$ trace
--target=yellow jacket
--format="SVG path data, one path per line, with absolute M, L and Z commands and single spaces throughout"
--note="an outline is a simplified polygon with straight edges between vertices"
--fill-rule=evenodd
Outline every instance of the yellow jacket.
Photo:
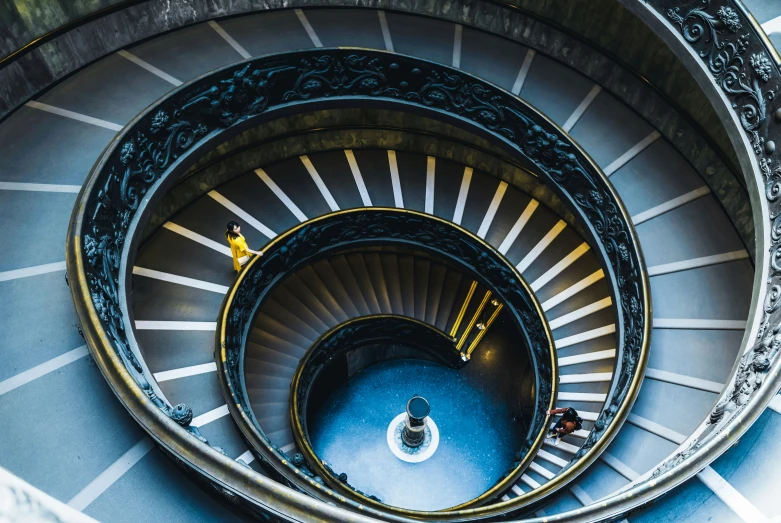
M 249 256 L 250 255 L 246 240 L 240 233 L 235 239 L 228 235 L 227 238 L 230 245 L 234 264 L 234 268 L 237 272 L 241 270 L 241 264 L 239 263 L 239 259 L 245 256 Z

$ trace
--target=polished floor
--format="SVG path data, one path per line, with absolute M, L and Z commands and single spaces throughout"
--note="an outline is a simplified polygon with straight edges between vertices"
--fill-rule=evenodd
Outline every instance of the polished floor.
M 513 420 L 514 412 L 505 398 L 491 394 L 467 368 L 457 371 L 435 363 L 418 360 L 398 360 L 381 363 L 360 372 L 330 396 L 313 419 L 309 429 L 315 452 L 338 473 L 345 472 L 351 485 L 394 506 L 422 510 L 439 510 L 462 503 L 480 495 L 504 475 L 512 466 L 514 455 L 522 439 L 519 428 Z M 432 457 L 420 463 L 407 463 L 393 455 L 386 440 L 386 431 L 391 420 L 405 410 L 406 403 L 415 393 L 424 396 L 431 404 L 431 417 L 439 428 L 440 444 Z

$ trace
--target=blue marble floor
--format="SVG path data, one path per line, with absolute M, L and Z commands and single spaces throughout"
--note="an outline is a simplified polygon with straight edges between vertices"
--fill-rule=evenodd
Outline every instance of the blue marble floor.
M 386 504 L 410 509 L 439 510 L 454 506 L 478 496 L 503 477 L 513 463 L 513 456 L 521 441 L 520 429 L 512 420 L 514 414 L 501 398 L 480 385 L 481 381 L 467 368 L 458 371 L 430 362 L 418 360 L 399 360 L 380 363 L 361 372 L 331 394 L 323 403 L 323 407 L 310 417 L 309 432 L 315 452 L 338 473 L 345 472 L 351 485 L 364 492 L 378 497 Z M 420 394 L 431 402 L 431 416 L 440 430 L 440 445 L 432 457 L 421 463 L 405 463 L 391 453 L 386 440 L 386 431 L 392 419 L 404 411 L 406 403 L 413 394 Z

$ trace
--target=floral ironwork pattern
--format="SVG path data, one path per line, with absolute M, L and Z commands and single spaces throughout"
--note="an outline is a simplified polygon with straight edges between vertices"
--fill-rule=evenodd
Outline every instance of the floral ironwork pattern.
M 198 144 L 235 125 L 278 109 L 338 99 L 357 103 L 370 98 L 414 108 L 429 109 L 467 121 L 509 144 L 520 158 L 533 165 L 574 208 L 594 240 L 613 285 L 618 313 L 618 349 L 620 369 L 616 374 L 613 391 L 578 457 L 590 449 L 601 437 L 637 380 L 648 311 L 641 257 L 628 220 L 621 212 L 609 185 L 585 155 L 565 139 L 555 126 L 515 97 L 465 73 L 421 60 L 377 51 L 341 49 L 319 49 L 264 57 L 223 69 L 184 86 L 147 111 L 117 138 L 91 174 L 93 189 L 84 196 L 82 211 L 85 217 L 83 229 L 74 233 L 83 250 L 88 291 L 103 327 L 136 382 L 162 410 L 169 414 L 174 410 L 156 397 L 130 350 L 121 310 L 117 307 L 121 257 L 128 229 L 145 197 L 172 172 L 172 166 Z M 297 257 L 306 244 L 301 243 L 280 254 L 280 259 Z M 745 111 L 747 122 L 763 118 L 763 105 L 753 113 Z M 488 263 L 481 271 L 502 273 L 498 265 Z M 257 273 L 257 285 L 263 285 L 266 275 Z
M 173 420 L 202 442 L 208 443 L 196 427 L 190 425 L 193 416 L 190 408 L 183 404 L 171 406 L 158 397 L 142 371 L 142 367 L 131 350 L 119 305 L 118 292 L 121 255 L 130 223 L 144 195 L 179 156 L 189 150 L 196 141 L 217 128 L 225 128 L 266 108 L 268 84 L 284 67 L 272 67 L 250 73 L 248 65 L 231 72 L 227 79 L 222 79 L 209 86 L 195 86 L 174 103 L 169 102 L 127 133 L 120 147 L 115 148 L 111 159 L 103 168 L 99 189 L 92 194 L 88 206 L 87 230 L 83 231 L 83 250 L 93 305 L 127 370 L 152 402 Z
M 700 57 L 707 63 L 715 81 L 730 98 L 739 115 L 741 124 L 750 137 L 756 154 L 760 155 L 766 140 L 760 133 L 760 128 L 767 118 L 767 102 L 774 98 L 777 86 L 766 90 L 764 84 L 771 79 L 771 65 L 764 51 L 746 56 L 753 36 L 746 30 L 736 10 L 728 5 L 721 5 L 714 13 L 707 11 L 711 8 L 712 0 L 701 0 L 698 7 L 692 8 L 682 14 L 680 7 L 669 7 L 666 11 L 669 18 L 680 27 L 681 33 L 688 43 L 695 47 Z M 746 57 L 753 70 L 753 75 L 746 66 Z
M 286 92 L 283 97 L 284 101 L 307 100 L 320 97 L 351 96 L 359 95 L 392 97 L 396 98 L 400 96 L 400 90 L 390 86 L 379 60 L 353 54 L 345 57 L 337 57 L 325 55 L 317 56 L 311 59 L 302 59 L 298 77 L 292 89 Z
M 778 125 L 781 121 L 781 108 L 773 108 L 781 77 L 778 67 L 768 57 L 769 52 L 740 7 L 731 0 L 700 0 L 685 3 L 689 7 L 682 7 L 680 1 L 662 0 L 647 0 L 650 7 L 665 15 L 678 27 L 682 36 L 707 66 L 715 82 L 729 101 L 750 141 L 762 175 L 771 218 L 769 242 L 770 268 L 762 319 L 755 344 L 742 355 L 733 379 L 710 414 L 706 431 L 654 470 L 653 476 L 657 477 L 669 471 L 697 452 L 706 442 L 723 433 L 729 422 L 744 410 L 761 388 L 772 368 L 778 365 L 781 336 L 779 309 L 781 294 L 781 206 L 778 201 L 781 194 L 781 166 L 775 166 L 773 158 L 779 136 Z
M 477 238 L 449 223 L 416 212 L 381 208 L 342 211 L 306 222 L 298 228 L 275 239 L 264 251 L 264 256 L 252 260 L 233 289 L 217 324 L 224 334 L 217 356 L 218 368 L 227 378 L 223 383 L 224 391 L 254 425 L 264 443 L 252 446 L 263 456 L 269 448 L 279 452 L 266 437 L 252 413 L 251 403 L 245 393 L 242 362 L 246 343 L 246 335 L 265 299 L 272 295 L 276 285 L 304 265 L 335 252 L 363 245 L 381 245 L 397 243 L 442 255 L 491 289 L 513 317 L 536 370 L 535 412 L 527 436 L 530 446 L 545 427 L 546 411 L 551 404 L 553 393 L 552 341 L 546 323 L 529 287 L 517 275 L 512 265 Z M 332 354 L 337 344 L 377 330 L 377 325 L 367 325 L 359 331 L 339 329 L 322 341 L 322 346 L 310 348 L 309 371 L 303 378 L 307 387 L 315 372 Z M 455 349 L 450 353 L 442 347 L 442 342 L 430 333 L 425 339 L 444 361 L 457 366 L 461 354 Z M 310 467 L 305 466 L 298 471 L 316 481 L 323 479 L 311 474 Z M 408 322 L 403 325 L 383 325 L 387 330 L 409 328 Z M 280 463 L 291 462 L 286 455 L 279 454 Z M 525 455 L 531 449 L 527 446 L 519 452 Z

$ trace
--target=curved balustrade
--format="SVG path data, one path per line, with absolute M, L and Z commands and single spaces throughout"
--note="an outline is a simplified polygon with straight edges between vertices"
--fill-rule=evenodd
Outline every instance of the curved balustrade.
M 456 345 L 458 340 L 435 327 L 414 318 L 390 314 L 380 314 L 351 319 L 330 329 L 318 338 L 301 359 L 291 382 L 290 415 L 294 437 L 305 463 L 316 474 L 323 478 L 332 486 L 349 485 L 317 456 L 312 446 L 308 428 L 307 417 L 309 397 L 315 382 L 321 373 L 338 358 L 354 351 L 358 351 L 377 344 L 395 345 L 401 343 L 415 352 L 402 352 L 405 358 L 424 358 L 454 369 L 460 369 L 467 363 Z M 386 360 L 382 356 L 378 359 L 372 359 L 351 370 L 350 374 L 359 372 L 369 366 Z M 384 355 L 387 359 L 402 358 L 392 350 L 392 356 Z M 293 463 L 300 468 L 304 463 Z
M 556 357 L 551 333 L 539 304 L 530 288 L 513 266 L 481 239 L 452 223 L 414 211 L 381 208 L 341 211 L 313 219 L 273 239 L 264 249 L 264 255 L 250 261 L 228 292 L 218 319 L 218 349 L 215 353 L 222 386 L 233 415 L 245 437 L 262 457 L 286 477 L 291 473 L 315 495 L 323 496 L 323 486 L 305 470 L 292 464 L 290 459 L 269 441 L 253 414 L 243 377 L 244 352 L 247 334 L 264 299 L 272 295 L 274 287 L 298 268 L 335 252 L 353 247 L 398 244 L 430 252 L 447 259 L 491 290 L 512 316 L 528 350 L 535 373 L 535 408 L 527 435 L 527 447 L 520 450 L 523 457 L 510 473 L 487 492 L 464 506 L 490 499 L 510 487 L 521 475 L 542 444 L 547 426 L 546 410 L 553 407 L 557 386 Z M 382 505 L 336 481 L 329 484 L 338 494 L 354 498 L 357 503 L 403 515 L 416 516 L 424 513 Z M 323 356 L 327 339 L 312 346 L 308 353 Z M 322 471 L 312 451 L 302 447 L 315 470 Z M 294 423 L 301 419 L 294 399 Z
M 733 125 L 725 125 L 739 154 L 744 176 L 752 201 L 756 231 L 756 272 L 752 307 L 738 360 L 725 388 L 708 417 L 692 435 L 661 464 L 617 493 L 602 499 L 600 503 L 558 515 L 562 521 L 594 521 L 625 513 L 653 500 L 692 477 L 730 448 L 756 421 L 781 387 L 781 265 L 778 261 L 781 255 L 781 168 L 774 164 L 781 135 L 781 103 L 776 95 L 781 81 L 781 59 L 764 32 L 739 0 L 648 0 L 644 2 L 623 0 L 623 4 L 648 23 L 685 62 L 712 102 Z M 544 522 L 545 518 L 535 518 L 534 523 Z
M 588 507 L 560 514 L 561 521 L 595 521 L 613 515 L 618 515 L 647 503 L 692 477 L 731 447 L 762 413 L 781 387 L 781 263 L 781 168 L 773 164 L 781 138 L 781 103 L 777 96 L 781 78 L 781 59 L 763 31 L 739 0 L 647 0 L 643 2 L 622 0 L 625 5 L 648 23 L 687 64 L 711 101 L 734 126 L 726 125 L 737 150 L 744 149 L 739 156 L 751 198 L 757 235 L 756 270 L 752 307 L 738 360 L 725 388 L 708 417 L 692 435 L 661 464 L 620 491 Z
M 650 297 L 641 255 L 629 217 L 602 173 L 594 163 L 551 122 L 513 95 L 455 69 L 391 53 L 351 49 L 322 49 L 268 56 L 227 67 L 182 86 L 142 113 L 115 138 L 92 170 L 75 207 L 68 234 L 67 257 L 71 290 L 87 342 L 99 366 L 122 402 L 158 443 L 234 497 L 238 496 L 264 511 L 298 513 L 302 505 L 326 518 L 324 507 L 295 498 L 281 499 L 267 480 L 258 479 L 248 488 L 242 474 L 226 473 L 230 461 L 205 448 L 179 428 L 188 428 L 191 414 L 186 406 L 171 407 L 160 396 L 139 355 L 124 291 L 141 231 L 156 201 L 192 161 L 195 153 L 241 129 L 261 123 L 267 118 L 331 106 L 384 104 L 394 108 L 446 118 L 467 129 L 490 138 L 531 168 L 573 208 L 612 282 L 613 302 L 617 305 L 618 363 L 608 400 L 588 438 L 569 467 L 538 491 L 484 509 L 494 514 L 506 514 L 564 486 L 595 459 L 609 443 L 628 414 L 640 385 L 647 358 L 650 324 Z
M 352 319 L 334 327 L 319 337 L 301 359 L 291 383 L 290 416 L 293 421 L 293 435 L 306 463 L 315 473 L 328 480 L 330 485 L 341 485 L 344 481 L 319 459 L 312 447 L 307 422 L 307 408 L 310 391 L 321 372 L 340 356 L 376 344 L 395 344 L 402 341 L 405 346 L 412 348 L 420 355 L 454 369 L 461 369 L 468 361 L 457 347 L 457 339 L 426 323 L 409 317 L 390 314 L 379 314 Z M 529 455 L 530 445 L 520 451 L 522 458 L 512 467 L 511 472 L 517 469 L 523 469 L 529 464 L 524 458 Z M 534 427 L 530 427 L 529 436 L 534 437 Z M 353 372 L 359 372 L 365 367 L 361 365 Z M 371 365 L 384 360 L 371 360 Z M 502 490 L 502 485 L 495 485 L 496 490 Z M 551 383 L 556 383 L 555 374 Z M 546 423 L 540 428 L 545 429 Z

